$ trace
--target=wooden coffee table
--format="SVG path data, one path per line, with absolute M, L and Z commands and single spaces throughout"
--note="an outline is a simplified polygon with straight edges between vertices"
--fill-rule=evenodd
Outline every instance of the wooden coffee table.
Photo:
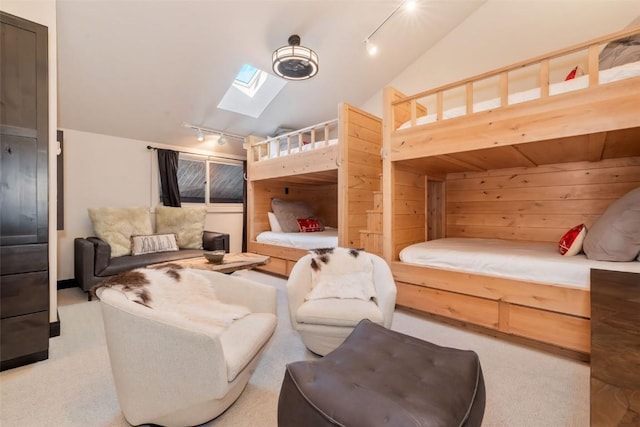
M 182 259 L 154 265 L 155 266 L 170 264 L 176 264 L 184 268 L 188 268 L 213 271 L 224 273 L 231 273 L 238 270 L 248 269 L 267 264 L 271 257 L 252 253 L 236 253 L 234 254 L 225 254 L 222 263 L 212 263 L 206 260 L 204 256 L 193 258 Z

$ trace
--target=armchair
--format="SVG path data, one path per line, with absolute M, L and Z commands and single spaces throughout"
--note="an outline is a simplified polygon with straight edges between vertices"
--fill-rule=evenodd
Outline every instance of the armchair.
M 325 355 L 339 346 L 362 319 L 368 319 L 387 328 L 390 328 L 394 311 L 397 291 L 391 271 L 385 260 L 375 254 L 365 253 L 370 257 L 373 264 L 373 281 L 376 296 L 373 300 L 331 298 L 311 300 L 305 300 L 312 288 L 312 262 L 313 254 L 306 255 L 298 260 L 292 270 L 287 283 L 287 291 L 290 320 L 293 328 L 298 332 L 307 348 L 318 355 Z
M 127 421 L 133 425 L 154 424 L 170 427 L 199 425 L 220 415 L 238 398 L 248 381 L 276 326 L 276 288 L 216 272 L 188 270 L 192 274 L 204 277 L 220 302 L 244 306 L 250 310 L 249 314 L 234 321 L 222 331 L 200 324 L 193 326 L 188 322 L 178 321 L 166 311 L 151 309 L 129 299 L 124 291 L 116 287 L 98 287 L 96 293 L 101 302 L 105 333 L 114 381 L 121 409 Z

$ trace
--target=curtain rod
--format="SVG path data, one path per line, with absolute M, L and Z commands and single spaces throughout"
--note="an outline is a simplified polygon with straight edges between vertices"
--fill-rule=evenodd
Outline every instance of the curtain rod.
M 179 153 L 186 154 L 194 156 L 198 156 L 205 157 L 208 159 L 214 158 L 218 158 L 239 161 L 246 161 L 246 159 L 230 157 L 214 155 L 208 155 L 175 150 L 166 149 L 164 150 L 175 151 Z M 161 148 L 150 146 L 152 145 L 147 145 L 146 149 L 150 150 L 154 150 L 163 149 L 165 148 Z

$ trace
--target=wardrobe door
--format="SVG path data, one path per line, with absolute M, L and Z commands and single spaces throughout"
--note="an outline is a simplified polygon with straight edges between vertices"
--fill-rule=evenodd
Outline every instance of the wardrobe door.
M 6 13 L 0 13 L 0 204 L 0 339 L 0 370 L 48 358 L 49 318 L 48 234 L 48 38 L 46 27 Z

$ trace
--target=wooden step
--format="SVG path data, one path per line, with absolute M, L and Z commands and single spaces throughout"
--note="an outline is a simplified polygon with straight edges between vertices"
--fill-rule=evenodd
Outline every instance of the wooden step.
M 360 233 L 361 241 L 361 245 L 367 252 L 382 256 L 382 233 L 373 231 L 366 230 L 362 230 Z
M 382 232 L 382 227 L 383 215 L 381 211 L 376 211 L 372 210 L 367 212 L 367 230 L 374 232 Z

